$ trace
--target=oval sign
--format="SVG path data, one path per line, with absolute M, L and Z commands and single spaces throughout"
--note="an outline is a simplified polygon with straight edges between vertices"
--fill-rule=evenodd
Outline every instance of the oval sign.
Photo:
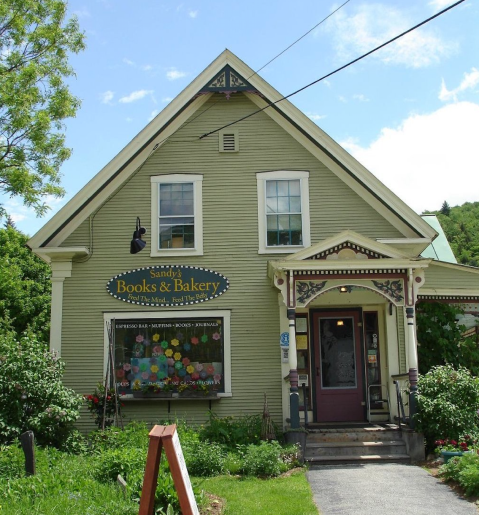
M 229 287 L 229 280 L 221 274 L 201 267 L 161 265 L 136 269 L 119 274 L 108 281 L 106 288 L 108 292 L 115 298 L 122 301 L 140 305 L 164 307 L 169 306 L 177 306 L 201 303 L 216 298 L 226 292 Z

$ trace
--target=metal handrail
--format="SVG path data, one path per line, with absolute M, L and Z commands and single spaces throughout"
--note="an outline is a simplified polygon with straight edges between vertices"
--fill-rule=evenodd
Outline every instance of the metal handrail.
M 399 384 L 399 380 L 394 379 L 393 382 L 395 386 L 396 390 L 397 405 L 398 417 L 398 422 L 399 430 L 401 430 L 401 417 L 403 420 L 405 425 L 406 423 L 406 416 L 403 402 Z
M 307 389 L 305 383 L 302 383 L 303 400 L 304 420 L 304 427 L 307 428 L 308 424 L 308 402 Z
M 371 388 L 380 388 L 380 394 L 383 398 L 382 392 L 383 394 L 383 388 L 386 392 L 386 399 L 382 398 L 372 401 L 374 402 L 383 403 L 387 403 L 387 407 L 388 421 L 389 423 L 391 420 L 391 413 L 390 404 L 389 391 L 387 385 L 383 384 L 372 384 L 368 385 L 367 398 L 367 416 L 368 422 L 371 422 Z

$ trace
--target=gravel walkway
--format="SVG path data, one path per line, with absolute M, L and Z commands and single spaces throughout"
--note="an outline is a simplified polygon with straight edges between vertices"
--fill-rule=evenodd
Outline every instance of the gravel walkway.
M 478 515 L 478 511 L 474 504 L 460 498 L 447 486 L 420 467 L 404 464 L 366 464 L 354 465 L 312 466 L 307 475 L 314 495 L 314 499 L 322 515 L 456 515 Z

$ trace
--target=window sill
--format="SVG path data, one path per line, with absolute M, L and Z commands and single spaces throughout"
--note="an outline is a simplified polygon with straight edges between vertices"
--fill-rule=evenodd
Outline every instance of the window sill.
M 150 257 L 162 257 L 169 256 L 173 257 L 190 256 L 203 256 L 203 250 L 193 249 L 163 249 L 165 250 L 154 251 L 153 249 L 150 253 Z
M 300 245 L 296 246 L 282 246 L 262 248 L 258 250 L 258 254 L 279 254 L 294 253 L 305 248 L 305 246 L 303 245 Z
M 220 400 L 224 397 L 231 397 L 233 394 L 227 394 L 223 393 L 204 395 L 182 395 L 177 393 L 173 393 L 172 396 L 152 395 L 147 395 L 138 397 L 131 394 L 126 394 L 121 397 L 121 402 L 133 402 L 141 401 L 139 402 L 150 401 L 177 401 L 200 400 L 211 401 L 216 400 Z

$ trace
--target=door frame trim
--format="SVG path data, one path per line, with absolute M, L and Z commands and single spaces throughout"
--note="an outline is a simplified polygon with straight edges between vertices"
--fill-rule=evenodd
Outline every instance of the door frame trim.
M 314 381 L 311 381 L 311 393 L 312 397 L 311 402 L 313 414 L 313 421 L 317 423 L 317 404 L 316 400 L 317 392 L 317 379 L 315 367 L 317 348 L 314 329 L 314 316 L 323 313 L 348 312 L 357 313 L 361 326 L 359 331 L 360 345 L 360 352 L 361 364 L 359 373 L 362 375 L 362 384 L 364 408 L 364 420 L 366 420 L 366 384 L 365 365 L 364 330 L 363 311 L 363 307 L 335 307 L 333 308 L 313 308 L 309 310 L 309 323 L 310 345 L 310 368 L 311 366 L 310 374 Z

